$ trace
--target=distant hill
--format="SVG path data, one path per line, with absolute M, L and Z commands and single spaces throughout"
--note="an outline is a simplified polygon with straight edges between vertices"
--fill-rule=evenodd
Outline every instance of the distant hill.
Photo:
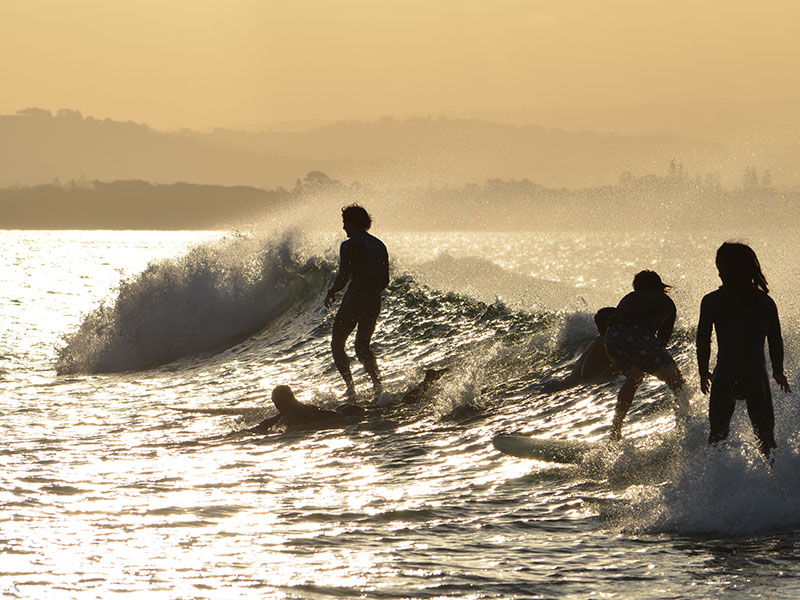
M 533 126 L 515 126 L 474 119 L 416 118 L 401 120 L 385 117 L 375 122 L 339 122 L 305 132 L 275 132 L 255 133 L 218 130 L 208 134 L 195 134 L 194 138 L 215 146 L 225 146 L 231 149 L 277 153 L 297 159 L 314 155 L 337 161 L 339 168 L 322 169 L 334 178 L 344 181 L 355 181 L 386 188 L 393 188 L 445 183 L 451 185 L 483 182 L 490 178 L 527 179 L 551 187 L 578 188 L 615 182 L 622 171 L 650 172 L 656 169 L 661 171 L 671 158 L 695 153 L 703 145 L 661 135 L 627 136 L 586 132 L 572 133 Z
M 371 122 L 340 122 L 304 131 L 245 132 L 232 130 L 160 132 L 144 125 L 83 117 L 79 112 L 29 109 L 12 116 L 0 116 L 0 186 L 45 184 L 57 180 L 141 180 L 165 184 L 179 182 L 227 186 L 244 185 L 265 188 L 290 187 L 308 172 L 317 170 L 345 183 L 357 182 L 386 190 L 432 185 L 462 185 L 496 178 L 516 180 L 525 179 L 553 188 L 577 189 L 616 183 L 623 171 L 638 175 L 662 172 L 674 158 L 694 174 L 715 174 L 724 186 L 738 186 L 746 169 L 770 170 L 774 185 L 800 184 L 800 104 L 786 103 L 778 112 L 774 105 L 754 106 L 745 111 L 697 110 L 682 113 L 680 107 L 653 109 L 642 117 L 636 133 L 578 131 L 501 123 L 476 118 L 385 118 Z M 625 109 L 583 116 L 586 125 L 623 129 Z M 541 122 L 565 123 L 567 118 L 540 113 Z M 662 132 L 641 133 L 648 123 Z M 629 109 L 631 121 L 636 121 L 636 111 Z
M 611 106 L 588 109 L 551 108 L 515 109 L 477 112 L 460 115 L 465 118 L 471 118 L 515 125 L 534 123 L 549 129 L 561 129 L 567 131 L 590 131 L 628 135 L 659 134 L 694 139 L 733 141 L 745 138 L 753 139 L 770 137 L 784 142 L 792 139 L 796 140 L 800 125 L 800 99 L 778 100 L 746 103 L 700 102 L 676 104 Z
M 94 181 L 77 184 L 18 187 L 0 189 L 0 229 L 137 229 L 160 230 L 208 230 L 247 227 L 262 216 L 285 206 L 292 200 L 292 193 L 285 190 L 266 190 L 244 187 L 225 187 L 179 183 L 167 185 L 157 185 L 141 181 L 120 181 L 108 183 Z
M 35 109 L 11 116 L 0 116 L 0 186 L 45 184 L 58 180 L 143 180 L 155 183 L 185 182 L 218 185 L 248 185 L 262 187 L 290 186 L 299 176 L 317 168 L 334 170 L 335 165 L 323 159 L 306 160 L 286 157 L 269 152 L 252 152 L 205 143 L 194 136 L 160 132 L 140 124 L 82 117 L 77 111 L 61 111 L 52 117 L 48 111 Z
M 24 187 L 0 188 L 0 229 L 76 229 L 247 230 L 265 225 L 299 226 L 304 231 L 336 231 L 340 206 L 356 202 L 368 206 L 380 231 L 469 230 L 609 230 L 699 230 L 744 231 L 794 229 L 800 215 L 800 187 L 782 188 L 772 186 L 766 173 L 753 172 L 744 186 L 730 191 L 722 188 L 715 177 L 690 176 L 675 162 L 664 175 L 625 176 L 615 185 L 573 190 L 548 188 L 526 180 L 491 179 L 481 185 L 437 186 L 392 191 L 342 183 L 317 170 L 309 173 L 291 189 L 267 190 L 242 186 L 231 187 L 191 184 L 152 184 L 144 181 L 86 182 Z

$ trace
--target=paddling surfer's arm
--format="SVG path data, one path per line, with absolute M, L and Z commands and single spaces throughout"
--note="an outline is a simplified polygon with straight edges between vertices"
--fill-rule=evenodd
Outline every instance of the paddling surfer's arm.
M 337 294 L 344 289 L 351 276 L 350 268 L 351 262 L 349 254 L 349 247 L 345 241 L 340 245 L 340 262 L 337 276 L 327 294 L 324 301 L 325 307 L 330 308 Z
M 264 420 L 256 426 L 248 430 L 251 433 L 258 434 L 267 433 L 271 430 L 273 426 L 277 424 L 282 417 L 280 413 Z

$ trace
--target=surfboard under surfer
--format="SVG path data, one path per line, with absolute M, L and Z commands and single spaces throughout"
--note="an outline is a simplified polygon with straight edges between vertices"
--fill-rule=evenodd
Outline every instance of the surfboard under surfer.
M 377 361 L 370 345 L 381 307 L 381 294 L 389 283 L 388 252 L 382 241 L 368 233 L 372 223 L 371 217 L 364 208 L 356 204 L 342 208 L 343 228 L 349 238 L 340 245 L 340 257 L 338 273 L 324 300 L 325 307 L 330 308 L 339 292 L 347 288 L 334 320 L 331 343 L 334 362 L 346 386 L 346 395 L 353 400 L 357 395 L 345 347 L 347 339 L 356 327 L 355 348 L 356 355 L 372 381 L 375 397 L 379 397 L 382 387 Z

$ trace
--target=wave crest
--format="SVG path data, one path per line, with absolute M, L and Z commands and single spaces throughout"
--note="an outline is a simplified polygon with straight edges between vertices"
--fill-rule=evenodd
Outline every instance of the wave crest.
M 316 298 L 329 278 L 333 267 L 317 258 L 303 261 L 296 251 L 292 235 L 285 235 L 274 242 L 238 236 L 197 246 L 181 257 L 151 263 L 141 274 L 120 283 L 116 298 L 109 304 L 104 303 L 86 316 L 77 331 L 65 336 L 63 347 L 59 349 L 56 367 L 58 374 L 116 372 L 157 366 L 182 358 L 229 347 L 268 325 L 275 318 L 300 300 Z

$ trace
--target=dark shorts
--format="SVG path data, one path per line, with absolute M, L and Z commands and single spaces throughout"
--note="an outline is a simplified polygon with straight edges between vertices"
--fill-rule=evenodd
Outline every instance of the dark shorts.
M 606 333 L 605 340 L 605 345 L 607 353 L 619 370 L 627 375 L 632 367 L 651 374 L 676 366 L 674 360 L 661 342 L 650 332 L 646 329 L 637 325 L 621 324 L 615 324 L 610 326 Z
M 381 295 L 359 295 L 351 293 L 346 293 L 342 301 L 334 320 L 334 332 L 348 336 L 358 326 L 358 331 L 357 335 L 368 342 L 374 332 L 381 307 Z

